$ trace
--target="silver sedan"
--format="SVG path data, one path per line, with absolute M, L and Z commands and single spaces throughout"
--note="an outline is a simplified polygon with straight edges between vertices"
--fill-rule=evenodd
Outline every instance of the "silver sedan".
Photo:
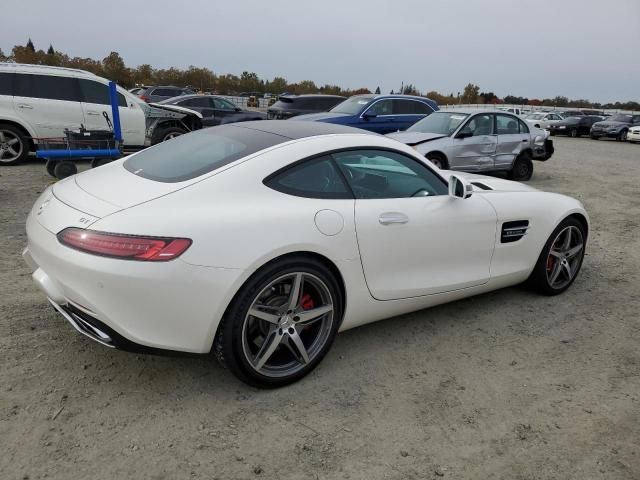
M 531 178 L 533 171 L 533 160 L 545 161 L 552 156 L 554 149 L 548 132 L 527 124 L 517 116 L 503 111 L 481 110 L 453 110 L 449 111 L 437 111 L 415 124 L 405 131 L 388 134 L 388 136 L 413 147 L 438 167 L 443 169 L 475 172 L 506 171 L 511 179 L 523 181 Z

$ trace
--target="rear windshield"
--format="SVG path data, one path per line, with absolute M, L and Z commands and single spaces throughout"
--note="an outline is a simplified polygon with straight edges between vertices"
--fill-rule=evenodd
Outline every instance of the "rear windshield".
M 290 140 L 289 138 L 256 130 L 234 126 L 218 126 L 183 135 L 166 141 L 151 148 L 141 151 L 124 162 L 124 167 L 129 171 L 141 177 L 161 182 L 172 183 L 193 179 L 242 158 L 277 144 Z

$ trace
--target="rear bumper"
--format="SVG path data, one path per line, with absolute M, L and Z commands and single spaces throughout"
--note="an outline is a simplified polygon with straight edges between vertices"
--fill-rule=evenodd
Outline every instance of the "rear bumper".
M 165 350 L 192 353 L 206 353 L 210 351 L 219 322 L 232 295 L 231 289 L 242 275 L 242 270 L 202 267 L 189 264 L 180 259 L 154 264 L 99 257 L 80 252 L 61 245 L 54 234 L 45 229 L 30 215 L 27 221 L 28 246 L 22 254 L 26 262 L 34 271 L 32 279 L 53 305 L 78 331 L 104 345 L 127 350 L 158 353 Z

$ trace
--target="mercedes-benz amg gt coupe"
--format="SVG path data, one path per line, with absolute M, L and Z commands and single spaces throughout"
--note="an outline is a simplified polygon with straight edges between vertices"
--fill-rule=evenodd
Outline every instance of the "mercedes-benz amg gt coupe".
M 261 387 L 277 387 L 298 380 L 319 364 L 339 331 L 424 308 L 524 282 L 547 295 L 560 294 L 573 283 L 581 267 L 589 230 L 588 214 L 578 200 L 502 179 L 453 173 L 440 170 L 412 148 L 387 137 L 344 126 L 323 123 L 267 120 L 218 126 L 188 134 L 58 182 L 42 193 L 27 218 L 28 244 L 22 256 L 33 269 L 33 279 L 51 303 L 78 331 L 105 346 L 152 353 L 168 351 L 213 354 L 244 382 Z

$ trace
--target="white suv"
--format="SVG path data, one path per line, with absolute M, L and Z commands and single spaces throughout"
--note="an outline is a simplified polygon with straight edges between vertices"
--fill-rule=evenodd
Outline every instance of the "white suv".
M 76 129 L 83 125 L 88 129 L 109 129 L 102 112 L 112 117 L 108 89 L 108 80 L 83 70 L 36 65 L 0 63 L 0 164 L 13 164 L 25 159 L 35 147 L 38 138 L 51 137 L 64 137 L 64 129 Z M 149 106 L 121 87 L 117 87 L 120 117 L 124 146 L 128 149 L 136 149 L 201 127 L 200 113 L 183 109 Z

